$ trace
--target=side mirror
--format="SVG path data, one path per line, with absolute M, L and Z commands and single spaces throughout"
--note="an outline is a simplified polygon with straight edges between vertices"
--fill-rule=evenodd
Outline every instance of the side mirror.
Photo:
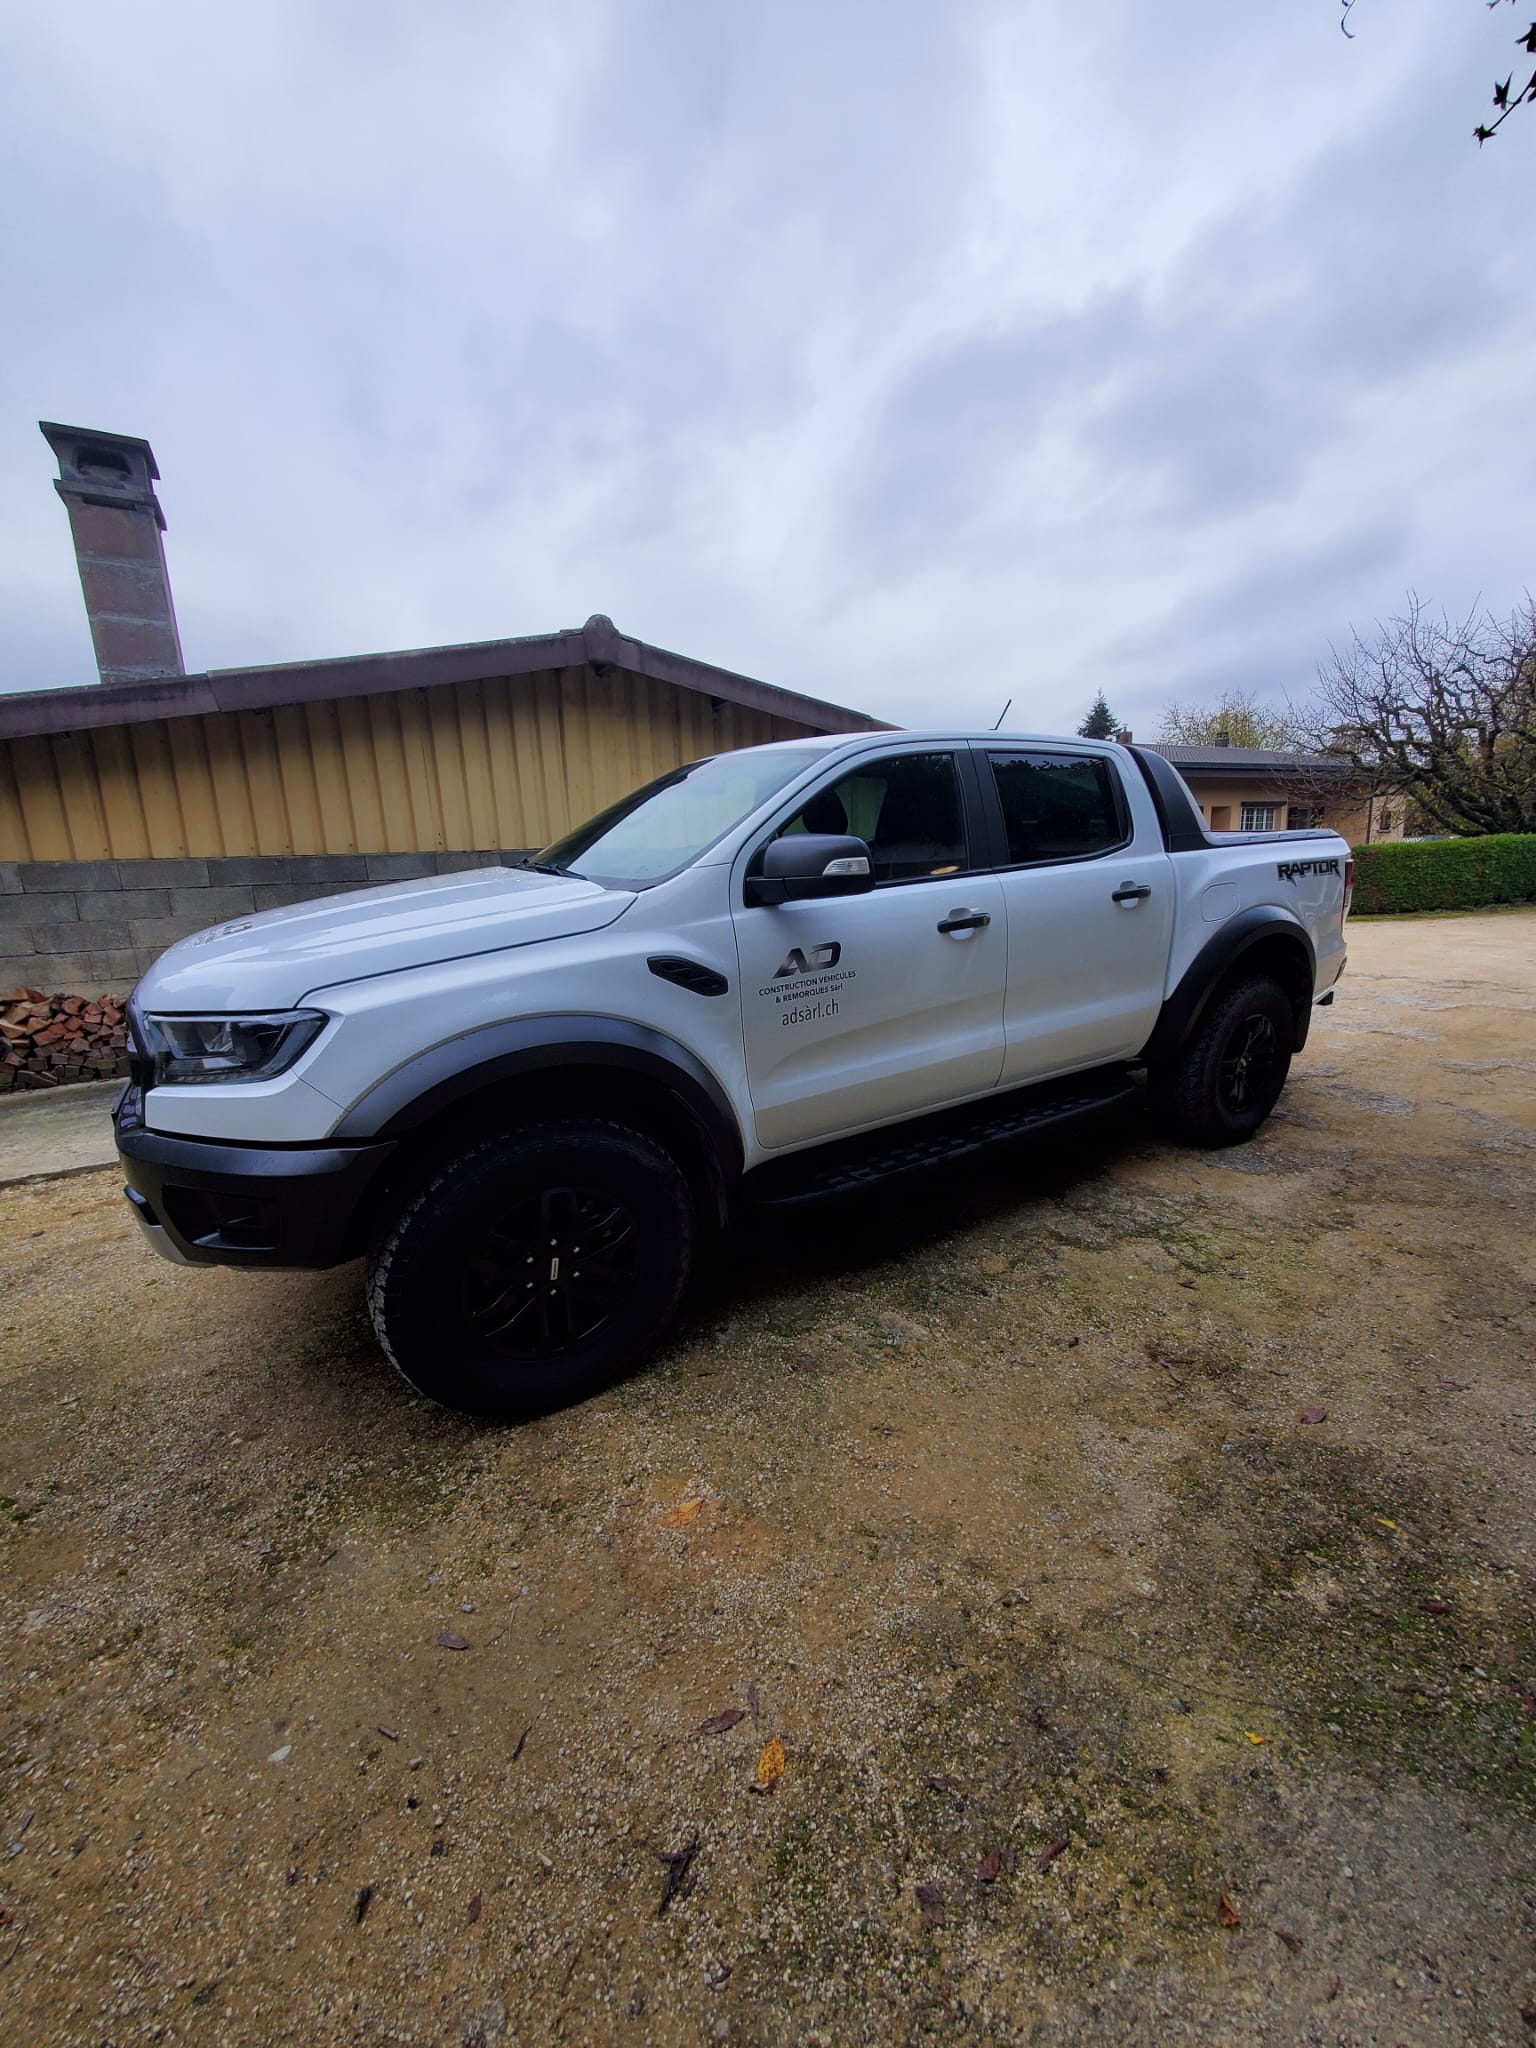
M 748 906 L 772 906 L 787 902 L 848 896 L 869 892 L 875 884 L 868 844 L 852 836 L 795 833 L 778 838 L 768 843 L 761 856 L 761 872 L 746 878 L 745 897 Z

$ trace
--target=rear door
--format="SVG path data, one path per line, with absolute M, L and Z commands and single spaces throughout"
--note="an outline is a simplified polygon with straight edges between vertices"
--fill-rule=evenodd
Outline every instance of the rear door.
M 867 756 L 835 773 L 751 848 L 733 881 L 746 1062 L 758 1140 L 765 1148 L 802 1144 L 987 1092 L 996 1084 L 1002 1066 L 1007 942 L 1000 881 L 983 870 L 991 833 L 978 807 L 979 790 L 969 748 L 927 746 Z M 853 833 L 869 843 L 877 886 L 865 895 L 771 907 L 745 906 L 741 879 L 768 838 L 797 831 Z
M 1008 918 L 1009 960 L 1002 1086 L 1011 1086 L 1134 1056 L 1147 1041 L 1161 1008 L 1173 922 L 1173 871 L 1151 818 L 1139 829 L 1114 757 L 1071 749 L 998 743 L 975 748 L 985 791 L 992 804 L 998 868 Z

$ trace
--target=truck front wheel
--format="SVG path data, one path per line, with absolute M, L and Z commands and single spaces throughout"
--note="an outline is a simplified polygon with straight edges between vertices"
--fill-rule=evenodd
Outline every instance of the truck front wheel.
M 1213 998 L 1188 1041 L 1162 1070 L 1151 1075 L 1152 1100 L 1165 1129 L 1178 1140 L 1206 1147 L 1228 1146 L 1249 1139 L 1269 1116 L 1286 1082 L 1295 1038 L 1295 1023 L 1289 998 L 1277 982 L 1268 976 L 1253 976 L 1236 983 Z
M 639 1131 L 603 1121 L 572 1120 L 523 1127 L 480 1142 L 439 1163 L 387 1222 L 370 1257 L 367 1294 L 374 1329 L 387 1356 L 410 1385 L 434 1400 L 467 1414 L 512 1419 L 531 1417 L 593 1393 L 630 1370 L 653 1347 L 676 1312 L 692 1268 L 696 1235 L 694 1206 L 685 1176 L 668 1151 Z

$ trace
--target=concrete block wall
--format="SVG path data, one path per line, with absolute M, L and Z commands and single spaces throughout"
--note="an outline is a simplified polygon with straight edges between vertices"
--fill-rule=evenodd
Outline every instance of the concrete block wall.
M 91 997 L 128 990 L 166 946 L 201 929 L 258 911 L 398 880 L 521 861 L 526 853 L 522 850 L 387 854 L 0 862 L 0 994 L 18 986 Z

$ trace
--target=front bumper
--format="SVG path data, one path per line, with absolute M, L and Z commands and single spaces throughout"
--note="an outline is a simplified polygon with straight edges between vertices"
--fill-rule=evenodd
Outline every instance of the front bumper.
M 117 1146 L 127 1185 L 124 1192 L 148 1240 L 158 1252 L 178 1263 L 287 1267 L 327 1267 L 347 1261 L 364 1249 L 369 1196 L 384 1165 L 398 1147 L 390 1141 L 365 1145 L 264 1147 L 163 1135 L 144 1127 L 141 1090 L 130 1084 L 113 1111 Z

